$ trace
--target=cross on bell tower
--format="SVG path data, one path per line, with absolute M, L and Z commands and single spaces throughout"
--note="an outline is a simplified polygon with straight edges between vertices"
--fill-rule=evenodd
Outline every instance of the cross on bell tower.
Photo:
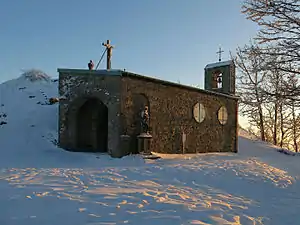
M 221 55 L 224 51 L 220 48 L 222 47 L 219 47 L 219 51 L 217 52 L 216 52 L 219 56 L 219 62 L 221 62 Z

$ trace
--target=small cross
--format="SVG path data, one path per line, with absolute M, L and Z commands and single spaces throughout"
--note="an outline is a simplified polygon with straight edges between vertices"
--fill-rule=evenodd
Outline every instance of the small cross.
M 221 55 L 224 51 L 220 48 L 222 47 L 219 47 L 219 51 L 215 53 L 219 54 L 219 62 L 221 62 Z

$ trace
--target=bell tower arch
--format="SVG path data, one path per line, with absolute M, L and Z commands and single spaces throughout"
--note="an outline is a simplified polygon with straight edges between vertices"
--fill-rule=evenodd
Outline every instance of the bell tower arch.
M 233 60 L 228 60 L 230 61 L 226 61 L 210 64 L 208 64 L 205 68 L 205 90 L 214 91 L 222 93 L 231 95 L 235 95 L 235 66 Z

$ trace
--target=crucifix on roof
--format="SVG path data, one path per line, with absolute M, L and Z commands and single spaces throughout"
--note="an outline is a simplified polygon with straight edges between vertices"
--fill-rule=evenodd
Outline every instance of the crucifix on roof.
M 219 62 L 221 62 L 221 55 L 224 51 L 220 48 L 222 47 L 219 47 L 219 51 L 217 52 L 216 52 L 219 56 Z
M 113 46 L 111 45 L 110 44 L 110 40 L 106 40 L 108 41 L 106 43 L 102 43 L 102 45 L 106 47 L 107 55 L 107 70 L 110 70 L 111 68 L 111 62 L 112 50 Z

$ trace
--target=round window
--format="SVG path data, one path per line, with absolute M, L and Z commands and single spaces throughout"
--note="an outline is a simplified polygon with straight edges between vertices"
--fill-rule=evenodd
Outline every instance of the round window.
M 220 123 L 220 124 L 225 125 L 227 123 L 228 117 L 227 110 L 225 106 L 224 106 L 220 107 L 220 108 L 218 112 L 218 119 Z
M 196 103 L 193 108 L 193 116 L 196 121 L 196 122 L 200 123 L 204 121 L 205 117 L 205 106 L 204 108 L 203 104 L 199 103 Z

